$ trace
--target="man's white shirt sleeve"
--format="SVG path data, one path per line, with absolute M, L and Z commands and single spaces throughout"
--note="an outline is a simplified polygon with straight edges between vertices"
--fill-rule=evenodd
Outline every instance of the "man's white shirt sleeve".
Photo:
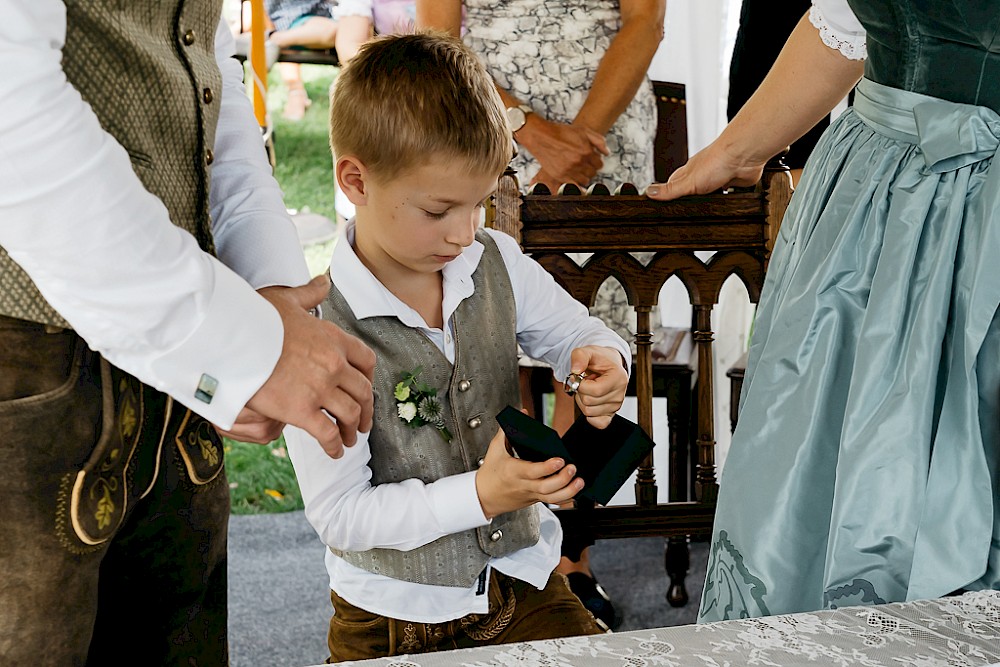
M 192 236 L 172 224 L 161 201 L 143 188 L 123 147 L 100 126 L 96 116 L 67 79 L 60 65 L 66 30 L 66 10 L 59 0 L 0 0 L 0 67 L 0 183 L 0 243 L 35 282 L 42 294 L 90 345 L 112 362 L 221 426 L 228 427 L 244 405 L 269 376 L 280 353 L 283 333 L 278 313 L 235 272 L 200 249 Z M 220 254 L 257 287 L 272 284 L 301 285 L 308 277 L 301 251 L 291 252 L 295 236 L 286 216 L 280 227 L 270 223 L 285 215 L 281 200 L 266 163 L 255 123 L 237 94 L 239 72 L 222 57 L 225 80 L 211 201 Z M 203 373 L 218 379 L 218 389 L 210 405 L 197 400 L 194 394 Z

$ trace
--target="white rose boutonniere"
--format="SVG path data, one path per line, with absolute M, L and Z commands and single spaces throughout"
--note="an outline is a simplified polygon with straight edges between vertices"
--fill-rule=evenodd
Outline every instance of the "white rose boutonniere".
M 414 371 L 402 374 L 402 379 L 395 387 L 393 393 L 397 403 L 397 416 L 411 428 L 416 428 L 426 425 L 432 425 L 446 442 L 450 442 L 453 437 L 445 425 L 443 415 L 443 407 L 437 396 L 437 390 L 423 383 L 418 381 L 417 377 L 423 368 L 418 366 Z
M 397 413 L 400 418 L 409 423 L 417 414 L 417 405 L 411 402 L 401 402 L 397 404 Z

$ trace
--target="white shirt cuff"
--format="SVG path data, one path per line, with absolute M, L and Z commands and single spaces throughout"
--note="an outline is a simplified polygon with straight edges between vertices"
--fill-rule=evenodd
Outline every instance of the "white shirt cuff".
M 486 525 L 490 522 L 484 515 L 476 488 L 476 470 L 444 477 L 427 486 L 433 510 L 441 529 L 447 533 L 456 533 Z
M 283 339 L 283 326 L 277 311 L 261 296 L 249 288 L 245 280 L 213 258 L 215 280 L 205 315 L 197 329 L 177 347 L 159 357 L 152 365 L 156 388 L 170 394 L 187 407 L 222 428 L 230 428 L 242 408 L 270 376 L 280 355 Z M 216 385 L 209 402 L 197 398 L 199 386 L 210 386 L 213 380 Z

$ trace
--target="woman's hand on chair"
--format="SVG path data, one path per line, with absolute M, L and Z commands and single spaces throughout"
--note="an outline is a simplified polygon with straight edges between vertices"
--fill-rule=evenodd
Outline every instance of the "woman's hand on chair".
M 684 165 L 671 174 L 666 183 L 654 183 L 647 188 L 646 193 L 650 198 L 660 200 L 670 200 L 687 195 L 708 194 L 729 187 L 754 185 L 761 177 L 765 162 L 758 163 L 742 159 L 728 151 L 721 142 L 720 138 L 695 155 Z

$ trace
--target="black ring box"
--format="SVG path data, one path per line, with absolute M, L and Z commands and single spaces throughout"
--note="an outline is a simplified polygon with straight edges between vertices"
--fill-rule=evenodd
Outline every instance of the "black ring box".
M 539 462 L 558 457 L 577 466 L 577 475 L 585 481 L 585 487 L 578 495 L 589 499 L 600 505 L 605 505 L 625 483 L 641 462 L 653 450 L 654 442 L 638 425 L 616 414 L 607 428 L 599 429 L 593 426 L 583 417 L 578 418 L 561 439 L 554 430 L 509 405 L 497 415 L 497 420 L 518 457 L 527 460 Z

